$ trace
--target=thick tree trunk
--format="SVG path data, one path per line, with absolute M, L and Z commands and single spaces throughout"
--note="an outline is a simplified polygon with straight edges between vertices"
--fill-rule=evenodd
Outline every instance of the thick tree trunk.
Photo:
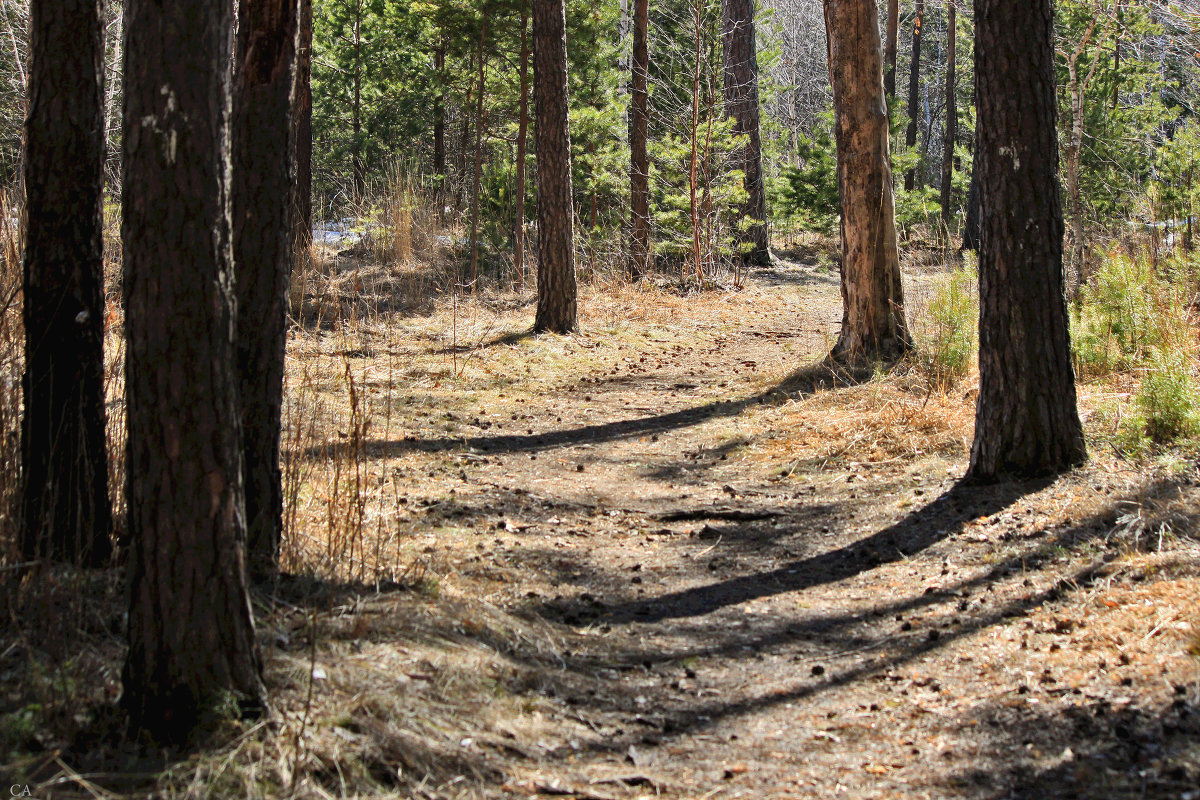
M 841 282 L 844 310 L 841 334 L 831 354 L 832 361 L 857 366 L 875 360 L 894 360 L 911 348 L 911 340 L 905 323 L 895 227 L 893 189 L 888 140 L 889 133 L 887 111 L 883 93 L 881 49 L 875 0 L 824 0 L 831 82 L 833 88 L 841 220 L 842 257 Z
M 921 44 L 923 37 L 924 0 L 917 0 L 913 27 L 907 111 L 909 120 L 906 132 L 906 145 L 910 150 L 917 145 L 918 126 L 917 117 L 919 108 Z M 916 183 L 917 169 L 911 169 L 906 173 L 904 183 L 906 191 L 912 191 Z
M 22 383 L 24 406 L 21 433 L 21 548 L 24 559 L 48 558 L 92 566 L 104 564 L 111 555 L 103 376 L 103 287 L 102 194 L 105 149 L 104 126 L 102 12 L 98 0 L 33 0 L 30 10 L 30 66 L 25 158 L 27 227 L 23 267 L 25 367 Z
M 293 117 L 293 138 L 295 171 L 294 194 L 296 241 L 300 247 L 306 247 L 311 243 L 313 226 L 311 161 L 312 157 L 312 100 L 311 77 L 313 19 L 312 0 L 299 0 L 299 35 L 296 54 L 296 69 Z
M 539 256 L 538 263 L 538 300 L 534 331 L 566 333 L 577 328 L 577 293 L 574 260 L 571 160 L 568 115 L 568 87 L 564 0 L 533 0 L 534 84 L 537 134 L 535 138 L 538 175 Z
M 631 151 L 631 252 L 629 271 L 631 280 L 638 280 L 649 272 L 651 250 L 650 233 L 648 133 L 649 115 L 648 86 L 649 55 L 648 50 L 649 0 L 634 0 L 632 65 L 631 126 L 630 146 Z
M 245 531 L 235 357 L 234 282 L 230 230 L 230 83 L 232 4 L 192 0 L 127 0 L 125 64 L 123 242 L 126 275 L 128 528 L 130 543 L 128 650 L 123 677 L 123 703 L 135 725 L 164 740 L 177 741 L 235 700 L 246 710 L 263 705 L 264 694 L 244 563 Z
M 1062 219 L 1057 180 L 1058 162 L 1051 0 L 975 0 L 978 120 L 977 168 L 981 190 L 980 297 L 980 386 L 969 478 L 981 480 L 1059 472 L 1085 460 L 1085 452 L 1069 347 L 1062 264 Z
M 722 0 L 724 83 L 725 113 L 734 119 L 734 133 L 748 137 L 746 146 L 733 155 L 734 164 L 743 170 L 747 200 L 741 215 L 753 221 L 739 237 L 738 244 L 749 248 L 742 257 L 747 264 L 766 265 L 771 262 L 766 211 L 766 195 L 762 164 L 757 60 L 754 18 L 754 0 Z
M 944 241 L 948 241 L 950 225 L 952 217 L 951 208 L 954 151 L 957 134 L 956 77 L 956 0 L 947 0 L 947 13 L 948 25 L 947 44 L 946 103 L 946 119 L 943 140 L 943 155 L 941 173 L 941 187 L 940 196 L 942 227 L 944 234 Z
M 514 234 L 514 268 L 517 292 L 524 289 L 525 222 L 526 178 L 526 161 L 528 130 L 528 70 L 530 54 L 529 43 L 529 14 L 527 6 L 522 5 L 521 16 L 521 34 L 519 88 L 520 92 L 518 130 L 516 150 L 516 180 Z
M 299 4 L 296 0 L 254 0 L 239 4 L 239 24 L 232 124 L 232 236 L 237 298 L 237 363 L 241 409 L 248 568 L 254 580 L 268 580 L 276 574 L 282 529 L 282 479 L 279 461 L 288 286 L 292 263 L 292 210 L 278 199 L 294 196 L 293 131 L 292 104 L 297 52 Z
M 885 99 L 889 101 L 895 97 L 896 91 L 895 76 L 897 59 L 899 14 L 899 0 L 888 0 L 887 11 L 884 56 L 884 75 Z

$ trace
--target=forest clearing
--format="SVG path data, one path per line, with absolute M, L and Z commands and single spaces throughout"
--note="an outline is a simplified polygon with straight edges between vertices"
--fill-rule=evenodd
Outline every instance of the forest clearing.
M 1130 389 L 1119 380 L 1080 385 L 1092 462 L 1055 480 L 961 487 L 974 413 L 973 373 L 940 385 L 915 361 L 855 385 L 839 384 L 817 366 L 840 325 L 837 277 L 817 245 L 745 275 L 743 284 L 682 293 L 672 286 L 588 286 L 578 335 L 528 336 L 529 296 L 428 297 L 419 308 L 379 309 L 412 275 L 328 250 L 301 284 L 310 287 L 289 341 L 284 461 L 288 526 L 279 584 L 253 593 L 273 713 L 261 721 L 229 722 L 215 748 L 156 761 L 124 741 L 108 717 L 74 720 L 72 707 L 118 693 L 122 600 L 110 579 L 69 573 L 8 599 L 9 614 L 50 607 L 56 616 L 22 628 L 46 653 L 79 637 L 89 643 L 82 655 L 34 689 L 73 743 L 31 729 L 32 752 L 8 766 L 40 797 L 141 797 L 154 784 L 163 797 L 932 797 L 1189 797 L 1200 780 L 1200 672 L 1197 659 L 1197 475 L 1191 458 L 1132 461 L 1113 452 L 1105 407 Z M 929 308 L 953 273 L 914 264 L 905 272 L 912 326 L 922 344 L 939 334 Z

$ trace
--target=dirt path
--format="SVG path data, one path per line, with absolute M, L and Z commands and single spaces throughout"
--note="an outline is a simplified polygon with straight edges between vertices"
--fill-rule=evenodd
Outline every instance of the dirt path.
M 316 688 L 352 720 L 331 727 L 357 742 L 377 779 L 398 760 L 427 777 L 418 784 L 398 779 L 412 795 L 728 798 L 845 797 L 1200 797 L 1200 684 L 1187 649 L 1198 612 L 1194 472 L 1148 478 L 1100 453 L 1091 467 L 1053 482 L 970 489 L 954 484 L 965 466 L 962 426 L 971 414 L 969 395 L 936 396 L 903 377 L 856 387 L 829 387 L 800 370 L 826 349 L 840 317 L 836 283 L 828 274 L 787 264 L 718 300 L 683 301 L 659 320 L 597 324 L 575 338 L 524 340 L 517 315 L 463 345 L 457 327 L 449 350 L 453 371 L 486 367 L 492 377 L 447 410 L 436 382 L 388 419 L 389 436 L 366 437 L 367 463 L 382 483 L 393 477 L 397 533 L 438 583 L 437 597 L 386 594 L 331 607 L 320 659 L 334 666 L 357 659 L 403 673 L 400 705 L 435 720 L 402 756 L 382 745 L 382 710 L 362 711 L 373 679 L 347 671 Z M 296 645 L 275 672 L 303 668 L 302 621 L 293 623 Z M 1163 530 L 1177 532 L 1155 554 L 1137 552 Z M 444 332 L 425 348 L 447 358 Z

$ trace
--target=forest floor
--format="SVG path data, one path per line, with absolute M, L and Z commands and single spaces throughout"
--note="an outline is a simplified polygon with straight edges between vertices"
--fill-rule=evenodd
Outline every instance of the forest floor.
M 961 486 L 975 409 L 971 381 L 935 391 L 917 366 L 848 387 L 814 367 L 833 341 L 841 315 L 836 273 L 803 258 L 751 273 L 738 291 L 588 290 L 581 296 L 581 334 L 529 337 L 530 299 L 506 296 L 383 313 L 376 303 L 327 292 L 308 306 L 290 344 L 289 520 L 295 531 L 284 564 L 339 578 L 290 578 L 256 597 L 273 706 L 271 719 L 239 728 L 222 748 L 181 758 L 155 779 L 163 797 L 671 798 L 1200 798 L 1200 543 L 1195 536 L 1200 497 L 1194 463 L 1129 463 L 1094 441 L 1089 464 L 1056 480 L 982 487 Z M 42 769 L 41 796 L 119 796 L 135 789 L 106 773 L 96 743 Z M 379 289 L 367 271 L 343 264 L 326 275 L 358 298 Z M 1081 387 L 1081 406 L 1096 441 L 1094 409 L 1122 394 L 1117 387 Z M 918 269 L 906 278 L 914 310 L 933 276 Z

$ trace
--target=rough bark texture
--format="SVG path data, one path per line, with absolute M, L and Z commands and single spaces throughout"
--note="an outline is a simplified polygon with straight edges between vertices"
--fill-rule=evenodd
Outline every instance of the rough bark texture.
M 312 100 L 311 75 L 313 21 L 312 16 L 312 0 L 299 0 L 299 32 L 296 55 L 296 71 L 293 116 L 293 137 L 295 176 L 293 191 L 294 195 L 296 242 L 303 247 L 310 244 L 313 230 L 311 164 L 312 150 Z
M 528 111 L 528 72 L 530 55 L 529 40 L 529 17 L 527 7 L 523 5 L 521 11 L 521 43 L 519 59 L 519 108 L 518 131 L 516 149 L 516 177 L 514 235 L 514 267 L 516 287 L 520 292 L 524 288 L 525 222 L 526 182 L 526 164 L 529 116 Z
M 844 310 L 841 335 L 830 355 L 835 362 L 858 365 L 871 361 L 896 359 L 912 346 L 904 317 L 894 214 L 894 199 L 888 140 L 888 120 L 882 80 L 882 62 L 877 10 L 874 0 L 825 0 L 824 8 L 828 42 L 830 73 L 834 99 L 842 248 L 841 282 Z
M 909 120 L 906 132 L 906 146 L 910 149 L 916 146 L 918 130 L 917 118 L 919 107 L 921 44 L 923 37 L 924 0 L 917 0 L 913 27 L 907 112 Z M 906 191 L 912 191 L 916 183 L 917 169 L 911 169 L 906 173 L 904 183 Z
M 101 8 L 97 0 L 33 0 L 30 11 L 30 67 L 25 159 L 27 230 L 23 266 L 24 318 L 26 363 L 22 383 L 24 406 L 21 434 L 22 473 L 21 492 L 22 554 L 25 559 L 49 558 L 87 565 L 101 565 L 111 556 L 111 516 L 108 493 L 103 380 L 103 267 L 101 210 L 104 160 L 103 55 Z
M 952 217 L 950 204 L 951 203 L 954 151 L 957 134 L 956 77 L 956 0 L 947 0 L 947 17 L 948 23 L 947 46 L 947 67 L 945 92 L 946 117 L 943 141 L 943 156 L 941 170 L 941 180 L 940 197 L 942 229 L 947 237 Z
M 649 272 L 651 250 L 650 233 L 648 133 L 649 116 L 648 81 L 649 57 L 648 42 L 649 20 L 649 0 L 634 0 L 633 25 L 633 41 L 631 62 L 632 84 L 630 112 L 631 116 L 630 146 L 631 150 L 631 249 L 629 270 L 631 280 L 638 280 Z
M 565 333 L 577 328 L 576 278 L 574 265 L 573 220 L 570 145 L 568 118 L 568 91 L 564 0 L 533 0 L 534 81 L 538 183 L 539 256 L 538 261 L 538 300 L 534 331 Z
M 1050 0 L 975 0 L 978 121 L 977 167 L 981 192 L 980 293 L 980 390 L 968 478 L 983 480 L 1058 472 L 1084 461 L 1085 453 L 1068 342 L 1068 319 L 1063 287 L 1062 250 L 1063 226 L 1059 197 L 1052 14 Z
M 754 0 L 722 0 L 722 36 L 724 71 L 724 95 L 725 113 L 734 120 L 734 133 L 747 136 L 747 145 L 732 156 L 734 165 L 743 169 L 747 201 L 741 210 L 743 216 L 753 221 L 739 237 L 739 245 L 750 247 L 743 256 L 744 262 L 756 265 L 770 264 L 769 239 L 766 212 L 766 196 L 762 165 L 757 60 L 754 17 Z
M 123 235 L 126 292 L 129 576 L 130 606 L 123 703 L 135 725 L 164 740 L 182 740 L 194 726 L 236 701 L 246 709 L 263 704 L 264 695 L 244 564 L 245 529 L 234 342 L 234 281 L 230 235 L 230 110 L 231 4 L 191 0 L 128 0 L 126 7 Z
M 232 124 L 232 235 L 237 297 L 237 367 L 242 426 L 244 490 L 247 532 L 247 564 L 253 580 L 271 579 L 276 573 L 282 529 L 282 479 L 279 461 L 288 286 L 292 263 L 293 224 L 290 207 L 279 199 L 293 196 L 294 175 L 292 106 L 296 64 L 299 6 L 297 0 L 244 0 L 239 6 L 239 24 Z

